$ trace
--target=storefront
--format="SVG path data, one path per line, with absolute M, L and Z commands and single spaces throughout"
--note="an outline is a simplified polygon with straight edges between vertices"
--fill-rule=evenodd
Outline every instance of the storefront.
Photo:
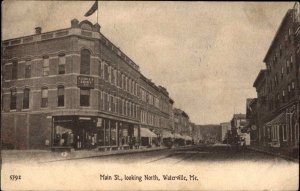
M 140 142 L 138 141 L 139 131 L 138 126 L 131 123 L 123 122 L 111 119 L 96 117 L 92 116 L 53 116 L 53 136 L 52 147 L 62 147 L 78 149 L 95 149 L 108 148 L 121 149 L 118 147 L 127 148 L 132 148 Z
M 157 137 L 158 138 L 156 134 L 147 128 L 143 127 L 141 127 L 140 130 L 141 146 L 151 147 L 156 146 L 158 146 L 158 141 Z

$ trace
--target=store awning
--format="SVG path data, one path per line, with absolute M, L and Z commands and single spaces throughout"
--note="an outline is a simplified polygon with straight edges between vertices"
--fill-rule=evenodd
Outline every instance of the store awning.
M 267 126 L 278 125 L 287 123 L 286 122 L 286 118 L 285 113 L 282 113 L 280 114 L 270 121 L 265 124 Z
M 170 131 L 162 131 L 162 137 L 165 138 L 173 138 L 174 137 L 174 133 L 173 135 Z
M 192 137 L 185 135 L 184 138 L 186 140 L 192 140 Z
M 185 138 L 181 135 L 177 133 L 175 133 L 174 136 L 176 139 L 183 139 Z
M 157 135 L 148 129 L 146 128 L 140 128 L 140 136 L 143 137 L 157 137 Z

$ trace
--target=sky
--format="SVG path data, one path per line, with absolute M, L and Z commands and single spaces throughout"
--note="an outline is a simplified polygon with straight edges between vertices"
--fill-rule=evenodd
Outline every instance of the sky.
M 171 97 L 175 102 L 174 106 L 183 110 L 189 115 L 191 121 L 197 124 L 215 124 L 230 121 L 234 113 L 246 113 L 246 99 L 256 97 L 256 92 L 253 83 L 259 71 L 265 67 L 263 60 L 278 28 L 287 10 L 293 7 L 294 2 L 180 2 L 149 2 L 99 1 L 99 10 L 98 21 L 101 26 L 101 32 L 134 61 L 140 68 L 142 73 L 156 84 L 166 87 Z M 34 28 L 40 26 L 44 32 L 70 27 L 70 21 L 75 18 L 81 21 L 87 19 L 94 23 L 98 22 L 96 13 L 87 18 L 83 16 L 93 4 L 93 1 L 6 1 L 2 2 L 2 39 L 9 39 L 34 34 Z

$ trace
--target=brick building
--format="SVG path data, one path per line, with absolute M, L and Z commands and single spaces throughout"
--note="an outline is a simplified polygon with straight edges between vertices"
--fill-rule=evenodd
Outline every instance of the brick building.
M 180 144 L 184 144 L 187 142 L 185 141 L 191 142 L 192 140 L 191 135 L 190 137 L 191 132 L 190 121 L 188 114 L 184 111 L 180 109 L 176 108 L 175 107 L 173 111 L 174 113 L 174 131 L 175 135 L 174 138 L 177 139 L 178 143 Z
M 265 64 L 267 69 L 260 72 L 254 84 L 257 90 L 258 96 L 258 112 L 266 114 L 262 116 L 258 115 L 260 119 L 258 124 L 260 131 L 259 140 L 267 145 L 275 147 L 298 147 L 299 141 L 299 102 L 300 98 L 299 81 L 299 61 L 299 35 L 300 21 L 298 4 L 296 3 L 293 9 L 288 10 L 281 23 L 270 46 L 264 59 Z
M 170 99 L 166 89 L 155 85 L 140 73 L 139 67 L 124 53 L 104 36 L 100 31 L 100 25 L 91 23 L 87 20 L 80 22 L 74 18 L 69 28 L 43 33 L 41 28 L 37 26 L 35 35 L 26 36 L 3 41 L 2 46 L 3 57 L 1 66 L 2 74 L 2 113 L 1 128 L 2 144 L 4 148 L 19 149 L 46 149 L 63 146 L 78 149 L 105 147 L 120 149 L 137 143 L 141 144 L 142 136 L 152 137 L 156 135 L 149 128 L 157 129 L 158 134 L 164 129 L 169 130 L 170 111 L 174 102 Z

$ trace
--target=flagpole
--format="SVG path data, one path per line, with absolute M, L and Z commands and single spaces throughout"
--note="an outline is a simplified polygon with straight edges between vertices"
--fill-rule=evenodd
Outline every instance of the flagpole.
M 98 8 L 99 10 L 98 4 L 98 0 L 97 2 L 97 24 L 99 24 L 98 21 Z

